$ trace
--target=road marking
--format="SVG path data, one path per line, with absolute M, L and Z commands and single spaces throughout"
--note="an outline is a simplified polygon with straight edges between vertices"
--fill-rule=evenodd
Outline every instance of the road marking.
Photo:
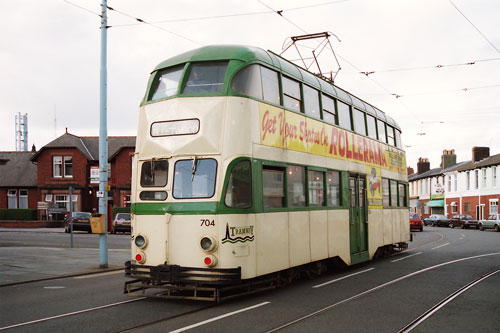
M 399 261 L 404 260 L 411 257 L 421 254 L 423 253 L 421 252 L 417 252 L 419 253 L 415 253 L 401 258 L 390 261 L 393 262 L 393 263 Z
M 322 287 L 329 284 L 345 279 L 353 276 L 367 272 L 372 270 L 375 268 L 371 268 L 361 271 L 348 275 L 332 280 L 318 285 L 313 286 L 312 288 L 317 288 Z
M 93 311 L 107 308 L 112 307 L 119 305 L 133 302 L 141 300 L 147 297 L 140 297 L 140 298 L 109 304 L 92 308 L 72 312 L 54 316 L 44 318 L 27 322 L 22 323 L 3 327 L 0 327 L 0 331 L 18 327 L 34 324 L 51 320 L 61 318 Z
M 63 286 L 46 286 L 42 288 L 46 289 L 64 289 L 67 287 Z
M 85 275 L 73 277 L 75 279 L 84 279 L 96 277 L 112 275 L 115 274 L 119 274 L 124 272 L 124 270 L 120 270 L 118 271 L 114 271 L 99 273 L 87 275 Z
M 206 320 L 201 322 L 172 331 L 169 332 L 172 333 L 176 333 L 181 332 L 197 327 L 204 325 L 208 323 L 216 321 L 236 314 L 254 309 L 260 307 L 264 305 L 270 304 L 270 302 L 264 302 L 246 308 L 231 312 L 211 319 Z
M 432 250 L 437 249 L 448 245 L 451 243 L 446 243 L 441 245 L 440 245 L 433 248 L 430 249 Z

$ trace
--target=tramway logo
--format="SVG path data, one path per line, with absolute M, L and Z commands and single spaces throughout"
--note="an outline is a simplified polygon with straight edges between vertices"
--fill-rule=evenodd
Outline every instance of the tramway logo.
M 251 242 L 254 240 L 254 234 L 253 232 L 254 226 L 236 227 L 231 227 L 230 228 L 228 224 L 226 224 L 226 231 L 225 236 L 222 240 L 222 243 L 227 243 L 225 242 L 233 243 L 242 242 L 240 243 Z

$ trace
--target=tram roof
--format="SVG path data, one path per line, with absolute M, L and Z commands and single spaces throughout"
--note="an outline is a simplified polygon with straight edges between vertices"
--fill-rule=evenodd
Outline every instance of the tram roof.
M 247 63 L 263 63 L 284 73 L 288 76 L 292 77 L 335 97 L 342 101 L 368 113 L 376 117 L 401 130 L 396 121 L 377 108 L 365 102 L 344 90 L 293 63 L 271 51 L 266 51 L 259 47 L 240 45 L 209 45 L 182 53 L 166 60 L 162 62 L 155 68 L 153 72 L 169 67 L 189 62 L 207 61 L 228 60 L 238 60 Z

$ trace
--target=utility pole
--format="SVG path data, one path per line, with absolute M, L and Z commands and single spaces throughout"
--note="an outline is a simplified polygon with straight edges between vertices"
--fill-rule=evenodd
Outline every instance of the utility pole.
M 99 213 L 105 218 L 105 233 L 99 235 L 100 257 L 100 268 L 108 268 L 108 246 L 107 242 L 108 238 L 107 231 L 107 207 L 108 195 L 106 189 L 108 174 L 108 168 L 107 125 L 107 0 L 102 0 L 101 17 L 101 56 L 100 79 L 100 119 L 99 142 L 99 190 L 100 194 L 99 199 Z

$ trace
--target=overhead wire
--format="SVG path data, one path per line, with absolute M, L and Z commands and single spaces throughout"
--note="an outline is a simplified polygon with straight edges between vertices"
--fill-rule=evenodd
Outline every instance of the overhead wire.
M 488 43 L 491 46 L 499 53 L 500 53 L 500 51 L 479 29 L 461 10 L 454 4 L 452 0 L 448 0 L 453 7 L 469 22 L 472 26 Z

